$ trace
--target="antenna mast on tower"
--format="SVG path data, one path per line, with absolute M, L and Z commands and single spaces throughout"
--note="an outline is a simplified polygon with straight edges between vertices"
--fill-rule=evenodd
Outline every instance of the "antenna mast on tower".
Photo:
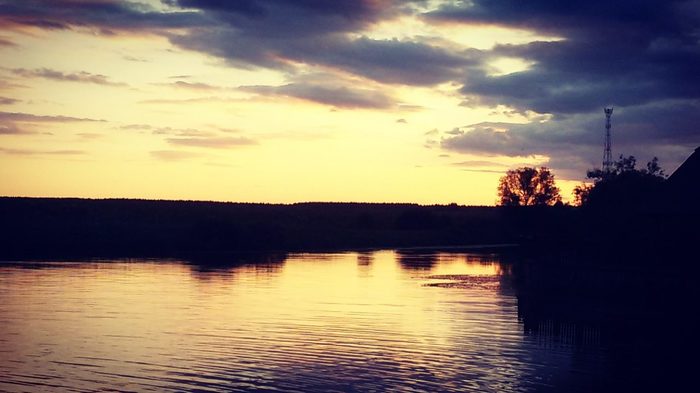
M 611 118 L 613 111 L 613 106 L 608 108 L 604 108 L 604 112 L 606 117 L 606 122 L 605 126 L 606 130 L 605 139 L 605 143 L 603 159 L 603 172 L 607 173 L 611 171 L 613 166 L 611 150 Z

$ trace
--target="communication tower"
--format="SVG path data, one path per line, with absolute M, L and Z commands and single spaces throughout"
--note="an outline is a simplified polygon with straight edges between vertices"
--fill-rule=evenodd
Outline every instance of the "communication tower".
M 603 168 L 602 168 L 604 172 L 611 172 L 613 164 L 612 158 L 611 147 L 611 118 L 613 111 L 613 106 L 608 108 L 604 108 L 604 112 L 606 117 L 606 120 L 605 129 L 606 127 L 605 142 L 603 160 Z

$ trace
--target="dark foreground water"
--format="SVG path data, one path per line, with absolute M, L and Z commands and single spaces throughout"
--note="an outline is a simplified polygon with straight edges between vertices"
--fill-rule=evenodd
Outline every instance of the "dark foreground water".
M 497 392 L 572 391 L 631 391 L 688 386 L 696 362 L 692 351 L 695 309 L 686 300 L 696 290 L 677 270 L 659 267 L 651 272 L 625 269 L 555 268 L 495 255 L 382 251 L 371 253 L 301 254 L 196 261 L 10 262 L 0 264 L 0 391 L 138 391 L 302 391 L 493 391 Z

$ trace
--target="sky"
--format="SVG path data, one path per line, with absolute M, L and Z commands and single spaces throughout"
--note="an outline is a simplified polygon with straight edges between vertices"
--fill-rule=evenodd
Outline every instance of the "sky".
M 0 196 L 178 199 L 284 203 L 311 201 L 401 202 L 428 204 L 494 205 L 498 180 L 509 168 L 544 165 L 552 169 L 565 200 L 571 199 L 571 189 L 585 179 L 586 170 L 601 167 L 604 137 L 604 107 L 612 105 L 612 156 L 635 155 L 642 165 L 656 155 L 669 174 L 700 145 L 700 1 L 646 0 L 607 1 L 507 0 L 133 0 L 0 0 Z

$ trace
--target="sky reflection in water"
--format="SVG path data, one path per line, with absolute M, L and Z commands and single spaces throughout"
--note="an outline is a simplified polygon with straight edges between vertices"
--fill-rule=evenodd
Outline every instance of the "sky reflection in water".
M 392 390 L 441 391 L 511 391 L 586 390 L 604 371 L 607 361 L 595 329 L 590 331 L 585 346 L 561 333 L 555 341 L 547 333 L 547 325 L 540 325 L 539 334 L 525 334 L 518 313 L 518 300 L 512 286 L 512 267 L 501 263 L 497 256 L 471 254 L 380 251 L 364 253 L 308 254 L 268 257 L 260 264 L 205 264 L 188 261 L 121 261 L 77 263 L 0 264 L 0 391 L 57 390 L 94 391 L 107 388 L 122 391 L 245 391 L 268 390 L 295 391 L 377 391 Z M 577 335 L 573 326 L 569 336 Z

